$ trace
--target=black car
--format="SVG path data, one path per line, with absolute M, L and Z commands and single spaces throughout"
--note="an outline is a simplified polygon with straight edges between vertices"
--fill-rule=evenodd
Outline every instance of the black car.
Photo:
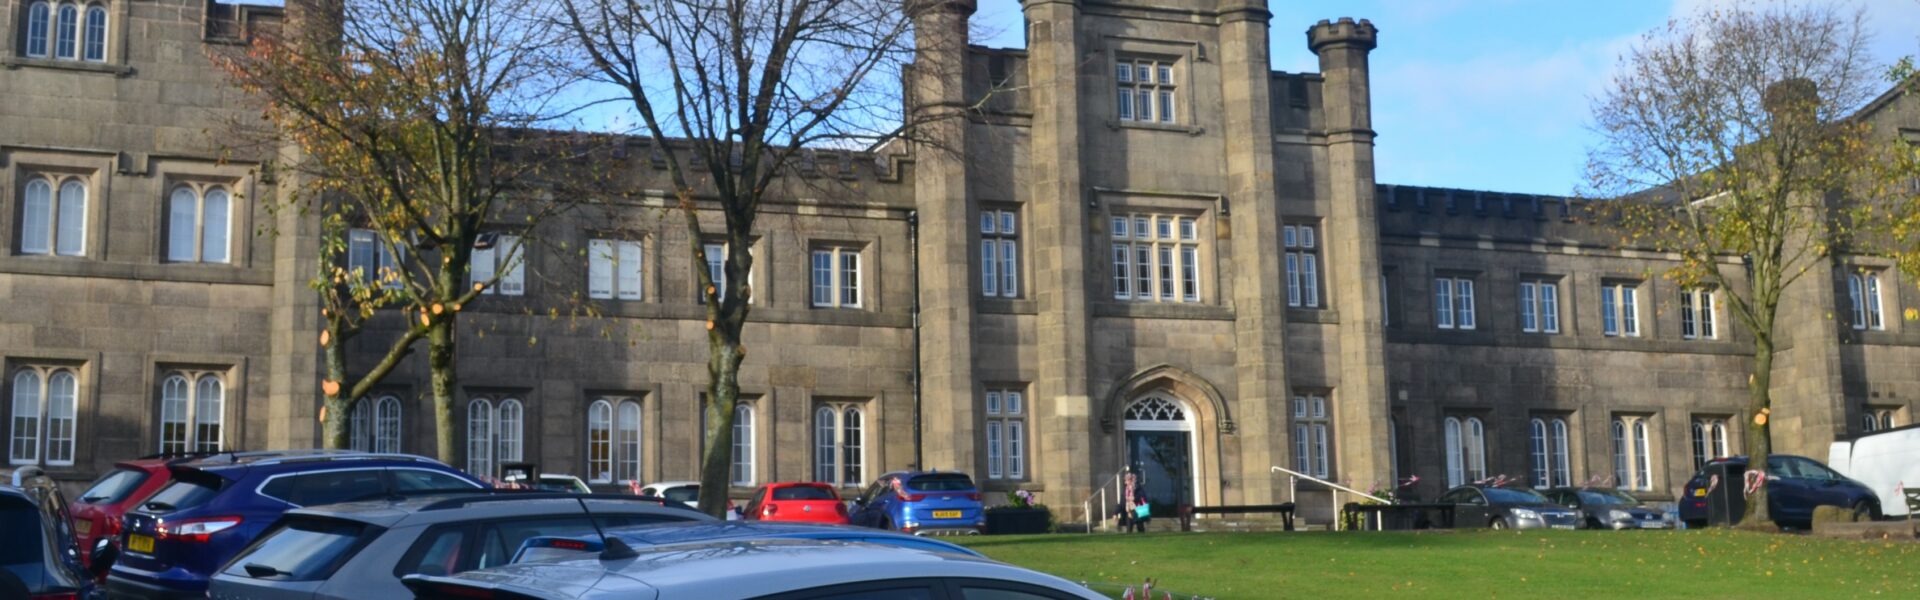
M 1630 529 L 1670 529 L 1674 524 L 1665 511 L 1645 506 L 1639 499 L 1621 490 L 1599 487 L 1584 487 L 1580 488 L 1556 488 L 1545 491 L 1544 495 L 1558 504 L 1581 511 L 1586 528 L 1619 530 Z
M 1780 525 L 1799 528 L 1810 528 L 1814 507 L 1824 505 L 1848 508 L 1865 518 L 1879 518 L 1881 514 L 1878 498 L 1872 489 L 1839 473 L 1812 459 L 1796 455 L 1774 454 L 1768 457 L 1768 476 L 1767 487 L 1770 517 Z M 1678 509 L 1679 516 L 1691 527 L 1707 526 L 1709 518 L 1708 496 L 1711 488 L 1733 486 L 1736 494 L 1744 481 L 1748 458 L 1740 456 L 1712 460 L 1686 484 Z M 1717 473 L 1726 473 L 1726 480 L 1715 482 L 1710 478 Z
M 1437 502 L 1453 505 L 1452 527 L 1457 528 L 1489 527 L 1496 529 L 1577 529 L 1582 524 L 1578 512 L 1553 503 L 1535 490 L 1525 488 L 1473 484 L 1454 488 L 1441 495 Z
M 0 482 L 0 532 L 5 532 L 6 543 L 0 545 L 0 598 L 63 599 L 85 598 L 93 592 L 93 581 L 81 563 L 80 553 L 66 508 L 67 503 L 51 479 L 36 477 L 23 477 L 18 488 Z

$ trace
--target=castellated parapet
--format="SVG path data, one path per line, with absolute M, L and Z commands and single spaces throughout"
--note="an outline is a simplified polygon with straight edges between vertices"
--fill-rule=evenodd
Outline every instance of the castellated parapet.
M 1377 47 L 1377 28 L 1367 19 L 1355 20 L 1349 17 L 1343 17 L 1333 21 L 1322 20 L 1308 29 L 1309 45 L 1311 50 L 1317 53 L 1325 46 L 1343 44 L 1358 46 L 1366 50 L 1371 50 Z

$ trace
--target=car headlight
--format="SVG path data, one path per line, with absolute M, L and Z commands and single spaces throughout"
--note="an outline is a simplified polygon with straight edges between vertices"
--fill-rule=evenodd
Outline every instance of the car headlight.
M 1632 515 L 1627 511 L 1614 509 L 1607 512 L 1608 518 L 1614 520 L 1628 520 L 1632 519 Z
M 1517 517 L 1523 519 L 1537 519 L 1541 516 L 1536 511 L 1528 509 L 1515 509 L 1511 512 Z

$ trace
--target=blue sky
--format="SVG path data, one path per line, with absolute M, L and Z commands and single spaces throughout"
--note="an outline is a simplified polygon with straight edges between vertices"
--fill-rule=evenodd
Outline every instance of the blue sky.
M 1304 30 L 1317 20 L 1345 16 L 1370 19 L 1380 30 L 1380 46 L 1371 57 L 1378 182 L 1556 195 L 1570 194 L 1580 184 L 1587 150 L 1594 138 L 1587 126 L 1590 102 L 1612 71 L 1619 55 L 1643 34 L 1706 5 L 1730 4 L 1722 0 L 1270 0 L 1274 69 L 1317 72 L 1317 61 L 1306 48 Z M 1920 0 L 1866 0 L 1850 5 L 1866 7 L 1874 33 L 1873 54 L 1882 63 L 1920 50 Z M 998 35 L 975 43 L 999 46 L 1021 46 L 1018 0 L 982 0 L 974 21 Z

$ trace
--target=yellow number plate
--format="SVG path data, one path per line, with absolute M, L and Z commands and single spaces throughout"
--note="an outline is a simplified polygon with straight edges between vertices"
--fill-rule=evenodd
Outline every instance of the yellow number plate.
M 1694 490 L 1693 496 L 1698 497 L 1703 497 L 1707 495 L 1707 490 L 1703 488 Z
M 149 536 L 134 534 L 130 534 L 128 540 L 128 549 L 134 552 L 149 553 L 153 552 L 154 546 L 154 539 Z
M 93 524 L 92 521 L 84 520 L 78 520 L 74 522 L 76 531 L 82 535 L 86 535 L 90 534 L 90 531 Z
M 933 511 L 933 518 L 938 519 L 954 519 L 962 517 L 962 511 L 954 510 L 947 511 Z

